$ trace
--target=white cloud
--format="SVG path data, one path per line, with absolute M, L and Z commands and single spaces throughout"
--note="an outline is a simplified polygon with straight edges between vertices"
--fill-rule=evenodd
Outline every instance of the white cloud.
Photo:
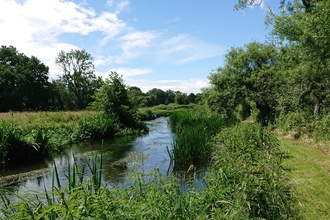
M 150 47 L 153 41 L 157 38 L 159 34 L 157 32 L 153 31 L 136 31 L 127 34 L 121 37 L 120 38 L 120 48 L 122 49 L 122 53 L 116 58 L 116 62 L 118 63 L 122 63 L 128 60 L 136 57 L 142 53 L 145 49 Z
M 116 72 L 120 75 L 123 75 L 124 79 L 128 79 L 130 77 L 134 76 L 147 74 L 155 72 L 151 69 L 147 68 L 127 68 L 119 67 L 117 68 L 113 68 L 109 71 L 113 71 Z
M 248 7 L 252 8 L 257 6 L 263 9 L 265 8 L 265 1 L 267 0 L 251 0 L 247 3 L 248 5 Z
M 96 67 L 99 66 L 103 66 L 111 64 L 113 60 L 113 57 L 111 55 L 107 56 L 98 55 L 94 57 L 93 63 Z
M 168 90 L 179 91 L 183 92 L 188 94 L 192 92 L 193 94 L 201 93 L 201 89 L 209 86 L 208 80 L 207 79 L 203 79 L 197 78 L 185 80 L 150 80 L 146 79 L 138 80 L 131 78 L 129 78 L 125 80 L 125 84 L 132 86 L 136 86 L 140 88 L 143 92 L 146 92 L 154 88 L 162 89 L 164 91 Z
M 128 7 L 129 3 L 129 1 L 127 0 L 107 0 L 107 3 L 106 3 L 108 7 L 113 8 L 115 12 L 115 14 L 118 14 L 126 8 Z
M 0 31 L 0 45 L 12 45 L 17 48 L 20 52 L 24 53 L 29 56 L 33 55 L 37 57 L 43 62 L 50 67 L 51 78 L 54 78 L 58 72 L 54 63 L 56 55 L 62 50 L 68 50 L 78 48 L 77 46 L 60 41 L 60 36 L 65 33 L 70 33 L 82 35 L 87 35 L 93 32 L 101 32 L 104 37 L 100 41 L 103 45 L 110 39 L 121 33 L 126 27 L 126 23 L 119 19 L 116 14 L 105 12 L 98 15 L 93 9 L 87 8 L 84 4 L 78 5 L 72 2 L 60 0 L 28 0 L 24 1 L 4 0 L 0 0 Z
M 162 60 L 166 60 L 166 57 L 176 58 L 176 63 L 181 64 L 209 58 L 214 57 L 221 56 L 225 53 L 227 49 L 218 45 L 216 45 L 205 43 L 187 34 L 180 34 L 176 36 L 164 41 L 160 46 L 160 55 Z

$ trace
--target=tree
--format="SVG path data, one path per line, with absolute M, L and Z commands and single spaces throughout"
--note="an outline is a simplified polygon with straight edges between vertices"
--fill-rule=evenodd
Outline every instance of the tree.
M 139 87 L 133 86 L 128 88 L 128 93 L 130 100 L 134 106 L 140 107 L 144 107 L 143 100 L 145 96 L 145 95 Z
M 175 92 L 171 90 L 166 90 L 165 93 L 165 104 L 175 103 Z
M 227 117 L 232 117 L 236 108 L 240 105 L 246 106 L 247 103 L 252 101 L 259 111 L 258 119 L 264 126 L 270 121 L 274 121 L 278 101 L 277 96 L 280 89 L 281 81 L 277 74 L 276 68 L 278 63 L 278 51 L 272 44 L 264 44 L 256 42 L 252 42 L 243 48 L 232 48 L 225 56 L 225 65 L 219 68 L 209 76 L 211 87 L 203 90 L 205 100 L 210 107 L 212 109 Z
M 151 106 L 159 105 L 161 104 L 165 104 L 166 99 L 166 95 L 164 91 L 160 89 L 154 88 L 150 90 L 145 94 L 149 97 L 150 105 Z
M 291 66 L 290 69 L 295 80 L 295 89 L 300 91 L 299 98 L 299 103 L 303 104 L 312 100 L 314 104 L 312 113 L 315 115 L 319 114 L 321 108 L 324 104 L 329 102 L 330 92 L 330 64 L 330 32 L 328 25 L 330 22 L 330 1 L 305 1 L 304 5 L 308 4 L 308 10 L 302 12 L 300 4 L 294 4 L 289 12 L 283 7 L 279 15 L 272 14 L 269 18 L 268 22 L 273 25 L 272 35 L 278 38 L 282 43 L 287 45 L 291 49 L 288 53 L 292 61 L 293 58 L 298 65 Z
M 109 79 L 106 79 L 104 83 L 101 87 L 99 91 L 94 95 L 95 101 L 90 104 L 90 108 L 96 110 L 102 110 L 108 115 L 115 115 L 118 119 L 121 124 L 126 127 L 133 127 L 137 125 L 136 121 L 135 116 L 137 109 L 132 103 L 128 95 L 128 90 L 126 86 L 122 77 L 115 72 L 111 72 L 109 75 Z
M 49 93 L 50 89 L 48 79 L 48 70 L 50 69 L 34 56 L 28 57 L 22 53 L 19 53 L 15 47 L 11 46 L 1 46 L 0 51 L 0 101 L 1 99 L 0 107 L 0 111 L 6 111 L 13 110 L 17 111 L 28 110 L 48 110 Z
M 189 103 L 196 103 L 196 95 L 194 93 L 190 93 L 187 98 Z
M 101 77 L 96 77 L 94 70 L 94 66 L 92 62 L 93 59 L 91 55 L 84 50 L 71 50 L 70 52 L 66 52 L 62 51 L 58 54 L 55 61 L 62 73 L 60 79 L 66 86 L 70 94 L 72 104 L 74 109 L 85 109 L 88 105 L 93 100 L 92 96 L 101 86 L 103 82 Z
M 179 105 L 183 104 L 187 104 L 189 103 L 187 94 L 185 93 L 183 93 L 179 91 L 178 90 L 175 94 L 175 103 L 179 104 Z

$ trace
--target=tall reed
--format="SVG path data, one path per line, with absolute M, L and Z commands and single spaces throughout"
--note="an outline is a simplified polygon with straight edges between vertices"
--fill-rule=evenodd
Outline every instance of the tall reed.
M 174 162 L 175 166 L 188 166 L 194 164 L 194 165 L 208 163 L 210 160 L 212 149 L 210 143 L 211 138 L 224 127 L 227 123 L 223 118 L 218 115 L 203 112 L 183 111 L 179 111 L 172 113 L 169 119 L 170 126 L 177 135 L 176 139 L 174 141 L 172 150 L 168 150 L 169 154 L 171 158 Z

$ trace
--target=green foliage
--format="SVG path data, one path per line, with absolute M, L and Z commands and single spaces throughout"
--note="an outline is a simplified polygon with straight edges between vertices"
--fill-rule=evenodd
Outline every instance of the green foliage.
M 48 100 L 50 96 L 50 91 L 48 79 L 48 74 L 49 68 L 34 56 L 30 57 L 18 52 L 16 48 L 12 46 L 7 47 L 2 45 L 0 48 L 0 109 L 1 112 L 12 110 L 12 111 L 35 110 L 48 110 Z
M 284 171 L 282 167 L 283 155 L 279 148 L 279 142 L 273 134 L 266 131 L 258 124 L 244 123 L 224 130 L 214 138 L 213 142 L 214 152 L 214 168 L 218 173 L 217 177 L 214 181 L 219 185 L 228 190 L 225 195 L 225 199 L 229 197 L 232 204 L 239 204 L 240 212 L 246 213 L 245 219 L 289 219 L 293 217 L 292 203 L 293 201 L 290 193 L 287 179 L 285 178 Z
M 327 144 L 330 142 L 330 114 L 328 114 L 321 117 L 319 117 L 315 122 L 315 126 L 314 137 L 316 142 L 320 142 L 321 141 Z
M 147 108 L 142 108 L 138 110 L 137 114 L 137 118 L 138 118 L 141 120 L 151 120 L 158 117 L 165 117 L 170 116 L 173 112 L 181 110 L 193 109 L 198 110 L 202 107 L 194 104 L 184 105 L 180 105 L 173 103 L 171 103 L 167 105 L 162 104 L 155 106 Z
M 94 70 L 94 66 L 92 62 L 93 59 L 90 54 L 83 50 L 71 50 L 70 52 L 66 52 L 62 51 L 57 55 L 56 59 L 56 63 L 61 70 L 62 74 L 58 82 L 53 84 L 56 90 L 55 96 L 57 96 L 58 101 L 66 102 L 65 104 L 65 108 L 80 110 L 86 109 L 89 103 L 93 101 L 92 96 L 102 85 L 102 78 L 95 75 Z
M 148 131 L 146 125 L 142 123 L 133 128 L 127 127 L 123 127 L 115 116 L 97 112 L 90 112 L 80 113 L 80 115 L 63 112 L 49 113 L 45 112 L 43 113 L 26 115 L 9 118 L 0 122 L 0 167 L 7 167 L 24 164 L 32 163 L 38 160 L 43 160 L 55 153 L 61 152 L 72 144 L 87 141 L 99 140 L 116 136 L 134 135 L 144 133 Z
M 89 108 L 95 110 L 102 110 L 108 115 L 112 117 L 115 116 L 121 124 L 125 127 L 129 127 L 136 128 L 142 126 L 135 117 L 137 110 L 136 106 L 133 105 L 129 98 L 127 89 L 122 76 L 120 76 L 115 72 L 111 72 L 109 75 L 109 79 L 106 79 L 99 92 L 94 95 L 95 101 L 91 104 Z
M 148 109 L 142 109 L 138 110 L 137 114 L 137 118 L 140 120 L 146 121 L 147 120 L 151 120 L 156 118 L 156 116 L 151 109 L 147 108 Z
M 326 24 L 330 22 L 329 18 L 330 8 L 329 1 L 309 1 L 309 7 L 304 11 L 301 10 L 302 5 L 298 1 L 290 5 L 290 10 L 287 10 L 288 6 L 282 3 L 281 12 L 279 15 L 274 14 L 270 14 L 267 21 L 273 26 L 272 35 L 276 37 L 289 48 L 284 55 L 286 57 L 283 69 L 289 69 L 294 83 L 291 89 L 293 91 L 298 91 L 299 104 L 308 104 L 311 111 L 315 115 L 319 114 L 322 108 L 328 104 L 330 95 L 329 90 L 329 61 L 330 57 L 329 50 L 330 41 L 328 28 L 326 28 Z
M 290 112 L 288 113 L 280 116 L 278 120 L 278 126 L 286 131 L 297 131 L 300 129 L 305 128 L 310 124 L 313 119 L 308 115 L 304 112 Z
M 120 131 L 120 127 L 118 123 L 117 118 L 113 116 L 104 114 L 103 113 L 99 113 L 94 116 L 89 118 L 85 118 L 79 121 L 77 127 L 73 133 L 73 137 L 75 141 L 80 142 L 95 140 L 101 140 L 101 139 L 113 137 L 114 135 Z
M 254 102 L 259 112 L 257 119 L 264 125 L 274 121 L 276 113 L 278 92 L 281 85 L 281 81 L 276 71 L 276 66 L 278 62 L 277 55 L 277 50 L 272 44 L 264 44 L 253 42 L 242 48 L 232 48 L 226 55 L 225 67 L 219 68 L 209 76 L 211 87 L 204 89 L 204 94 L 203 95 L 206 102 L 211 109 L 221 114 L 225 117 L 229 118 L 233 116 L 237 106 L 245 104 L 247 99 L 248 99 Z

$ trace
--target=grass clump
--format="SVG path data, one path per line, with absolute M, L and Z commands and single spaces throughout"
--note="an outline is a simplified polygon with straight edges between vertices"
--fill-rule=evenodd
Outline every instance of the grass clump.
M 172 113 L 169 119 L 169 123 L 173 130 L 177 135 L 173 144 L 173 148 L 169 152 L 171 160 L 174 161 L 175 166 L 181 166 L 198 165 L 207 163 L 210 161 L 212 150 L 210 143 L 211 138 L 225 126 L 227 122 L 223 118 L 218 115 L 204 112 L 186 111 L 177 111 Z

